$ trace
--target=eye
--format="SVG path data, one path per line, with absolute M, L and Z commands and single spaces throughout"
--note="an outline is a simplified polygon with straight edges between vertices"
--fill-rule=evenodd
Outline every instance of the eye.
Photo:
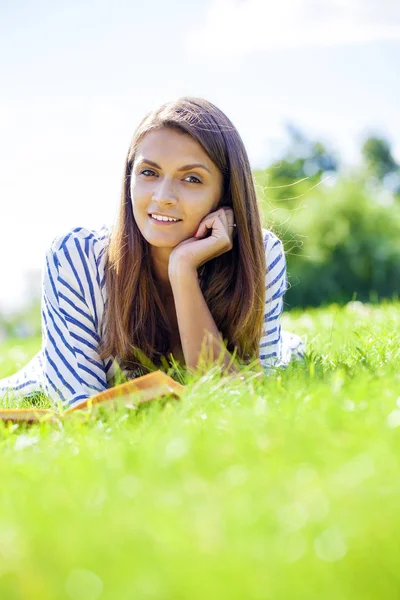
M 203 183 L 196 177 L 191 175 L 189 176 L 185 179 L 191 178 L 196 180 L 195 182 L 191 182 L 191 183 L 195 183 L 199 184 Z
M 140 174 L 144 174 L 145 172 L 149 172 L 154 175 L 156 173 L 150 169 L 145 169 L 141 171 L 140 170 Z M 147 177 L 147 175 L 144 176 Z
M 140 171 L 139 174 L 143 174 L 146 178 L 152 176 L 156 175 L 156 174 L 153 170 L 149 169 L 144 169 Z M 188 179 L 190 178 L 195 181 L 190 181 L 189 183 L 201 184 L 202 183 L 200 179 L 198 177 L 190 175 L 185 178 Z M 149 175 L 146 174 L 149 173 Z

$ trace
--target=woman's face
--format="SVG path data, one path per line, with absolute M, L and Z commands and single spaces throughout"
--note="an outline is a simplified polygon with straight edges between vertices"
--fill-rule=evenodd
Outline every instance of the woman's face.
M 153 246 L 161 248 L 173 248 L 184 240 L 194 236 L 201 220 L 208 214 L 216 209 L 222 193 L 222 174 L 203 149 L 190 135 L 167 128 L 151 131 L 144 136 L 138 147 L 131 174 L 131 194 L 134 218 L 144 238 Z M 177 222 L 158 221 L 150 215 L 162 215 L 179 219 Z

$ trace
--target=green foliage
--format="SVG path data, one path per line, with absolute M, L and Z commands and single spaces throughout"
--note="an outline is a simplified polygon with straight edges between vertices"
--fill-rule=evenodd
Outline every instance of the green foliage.
M 58 425 L 6 426 L 0 422 L 1 459 L 0 464 L 0 598 L 42 600 L 160 598 L 166 599 L 275 600 L 322 598 L 326 600 L 391 600 L 397 596 L 400 585 L 398 563 L 399 547 L 400 366 L 399 303 L 374 307 L 355 302 L 343 307 L 286 313 L 283 326 L 307 338 L 307 360 L 262 379 L 229 380 L 213 370 L 188 382 L 181 402 L 150 403 L 144 409 L 103 413 L 96 421 L 73 419 Z M 7 362 L 12 346 L 0 352 Z
M 376 173 L 392 177 L 391 181 L 394 186 L 394 171 L 389 173 L 389 166 L 396 166 L 383 151 L 383 145 L 372 138 L 365 142 L 363 149 L 365 159 L 369 161 L 366 166 L 348 176 L 319 169 L 313 177 L 305 177 L 306 161 L 302 158 L 289 163 L 287 158 L 263 171 L 256 171 L 254 175 L 263 215 L 263 223 L 265 227 L 275 230 L 284 242 L 287 255 L 289 283 L 290 287 L 285 297 L 286 307 L 313 306 L 333 302 L 345 303 L 355 298 L 365 301 L 397 297 L 400 283 L 400 204 L 392 193 L 377 180 Z M 286 156 L 293 155 L 293 148 Z M 313 142 L 314 154 L 317 144 Z M 376 175 L 370 180 L 372 171 Z
M 382 138 L 374 137 L 368 137 L 362 145 L 361 152 L 367 169 L 375 176 L 382 180 L 387 175 L 394 172 L 399 172 L 400 168 L 393 157 L 391 147 L 388 141 Z
M 363 301 L 385 297 L 390 298 L 398 292 L 400 279 L 400 206 L 394 204 L 390 207 L 380 205 L 369 195 L 358 181 L 341 179 L 333 188 L 320 187 L 312 192 L 294 212 L 281 207 L 273 211 L 274 226 L 284 241 L 286 246 L 290 288 L 284 299 L 289 307 L 321 304 L 328 302 L 346 302 L 355 297 Z
M 292 125 L 287 125 L 286 129 L 290 139 L 288 149 L 278 160 L 274 162 L 265 170 L 255 170 L 256 181 L 269 201 L 277 203 L 284 201 L 286 206 L 291 207 L 296 206 L 296 198 L 320 182 L 324 174 L 333 173 L 337 171 L 339 160 L 335 153 L 324 146 L 321 142 L 309 140 L 304 133 Z M 268 186 L 268 194 L 264 192 Z

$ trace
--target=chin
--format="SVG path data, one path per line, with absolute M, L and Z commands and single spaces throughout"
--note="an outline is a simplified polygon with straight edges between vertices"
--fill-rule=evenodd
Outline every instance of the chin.
M 183 240 L 170 240 L 166 239 L 166 235 L 165 237 L 161 235 L 155 236 L 156 235 L 151 235 L 149 236 L 143 236 L 146 241 L 150 246 L 162 248 L 173 248 L 181 242 Z
M 156 240 L 147 240 L 148 244 L 153 247 L 164 248 L 169 248 L 173 249 L 174 247 L 180 243 L 180 242 L 175 243 L 171 243 L 163 242 L 159 240 L 155 241 Z

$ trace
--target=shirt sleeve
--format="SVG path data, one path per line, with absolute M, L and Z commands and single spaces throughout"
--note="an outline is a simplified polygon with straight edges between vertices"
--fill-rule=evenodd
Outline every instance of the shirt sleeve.
M 280 321 L 280 317 L 283 310 L 283 297 L 286 291 L 287 287 L 286 259 L 282 242 L 271 232 L 268 232 L 264 239 L 266 251 L 266 274 L 265 281 L 266 293 L 264 319 L 260 344 L 260 361 L 262 366 L 269 372 L 271 367 L 278 366 L 282 352 L 282 331 Z
M 64 408 L 77 405 L 87 398 L 107 388 L 106 364 L 98 355 L 98 348 L 100 340 L 100 327 L 103 310 L 102 287 L 94 248 L 96 237 L 92 231 L 77 227 L 66 235 L 55 239 L 46 253 L 42 292 L 42 343 L 43 383 L 46 394 L 55 402 L 61 400 Z

